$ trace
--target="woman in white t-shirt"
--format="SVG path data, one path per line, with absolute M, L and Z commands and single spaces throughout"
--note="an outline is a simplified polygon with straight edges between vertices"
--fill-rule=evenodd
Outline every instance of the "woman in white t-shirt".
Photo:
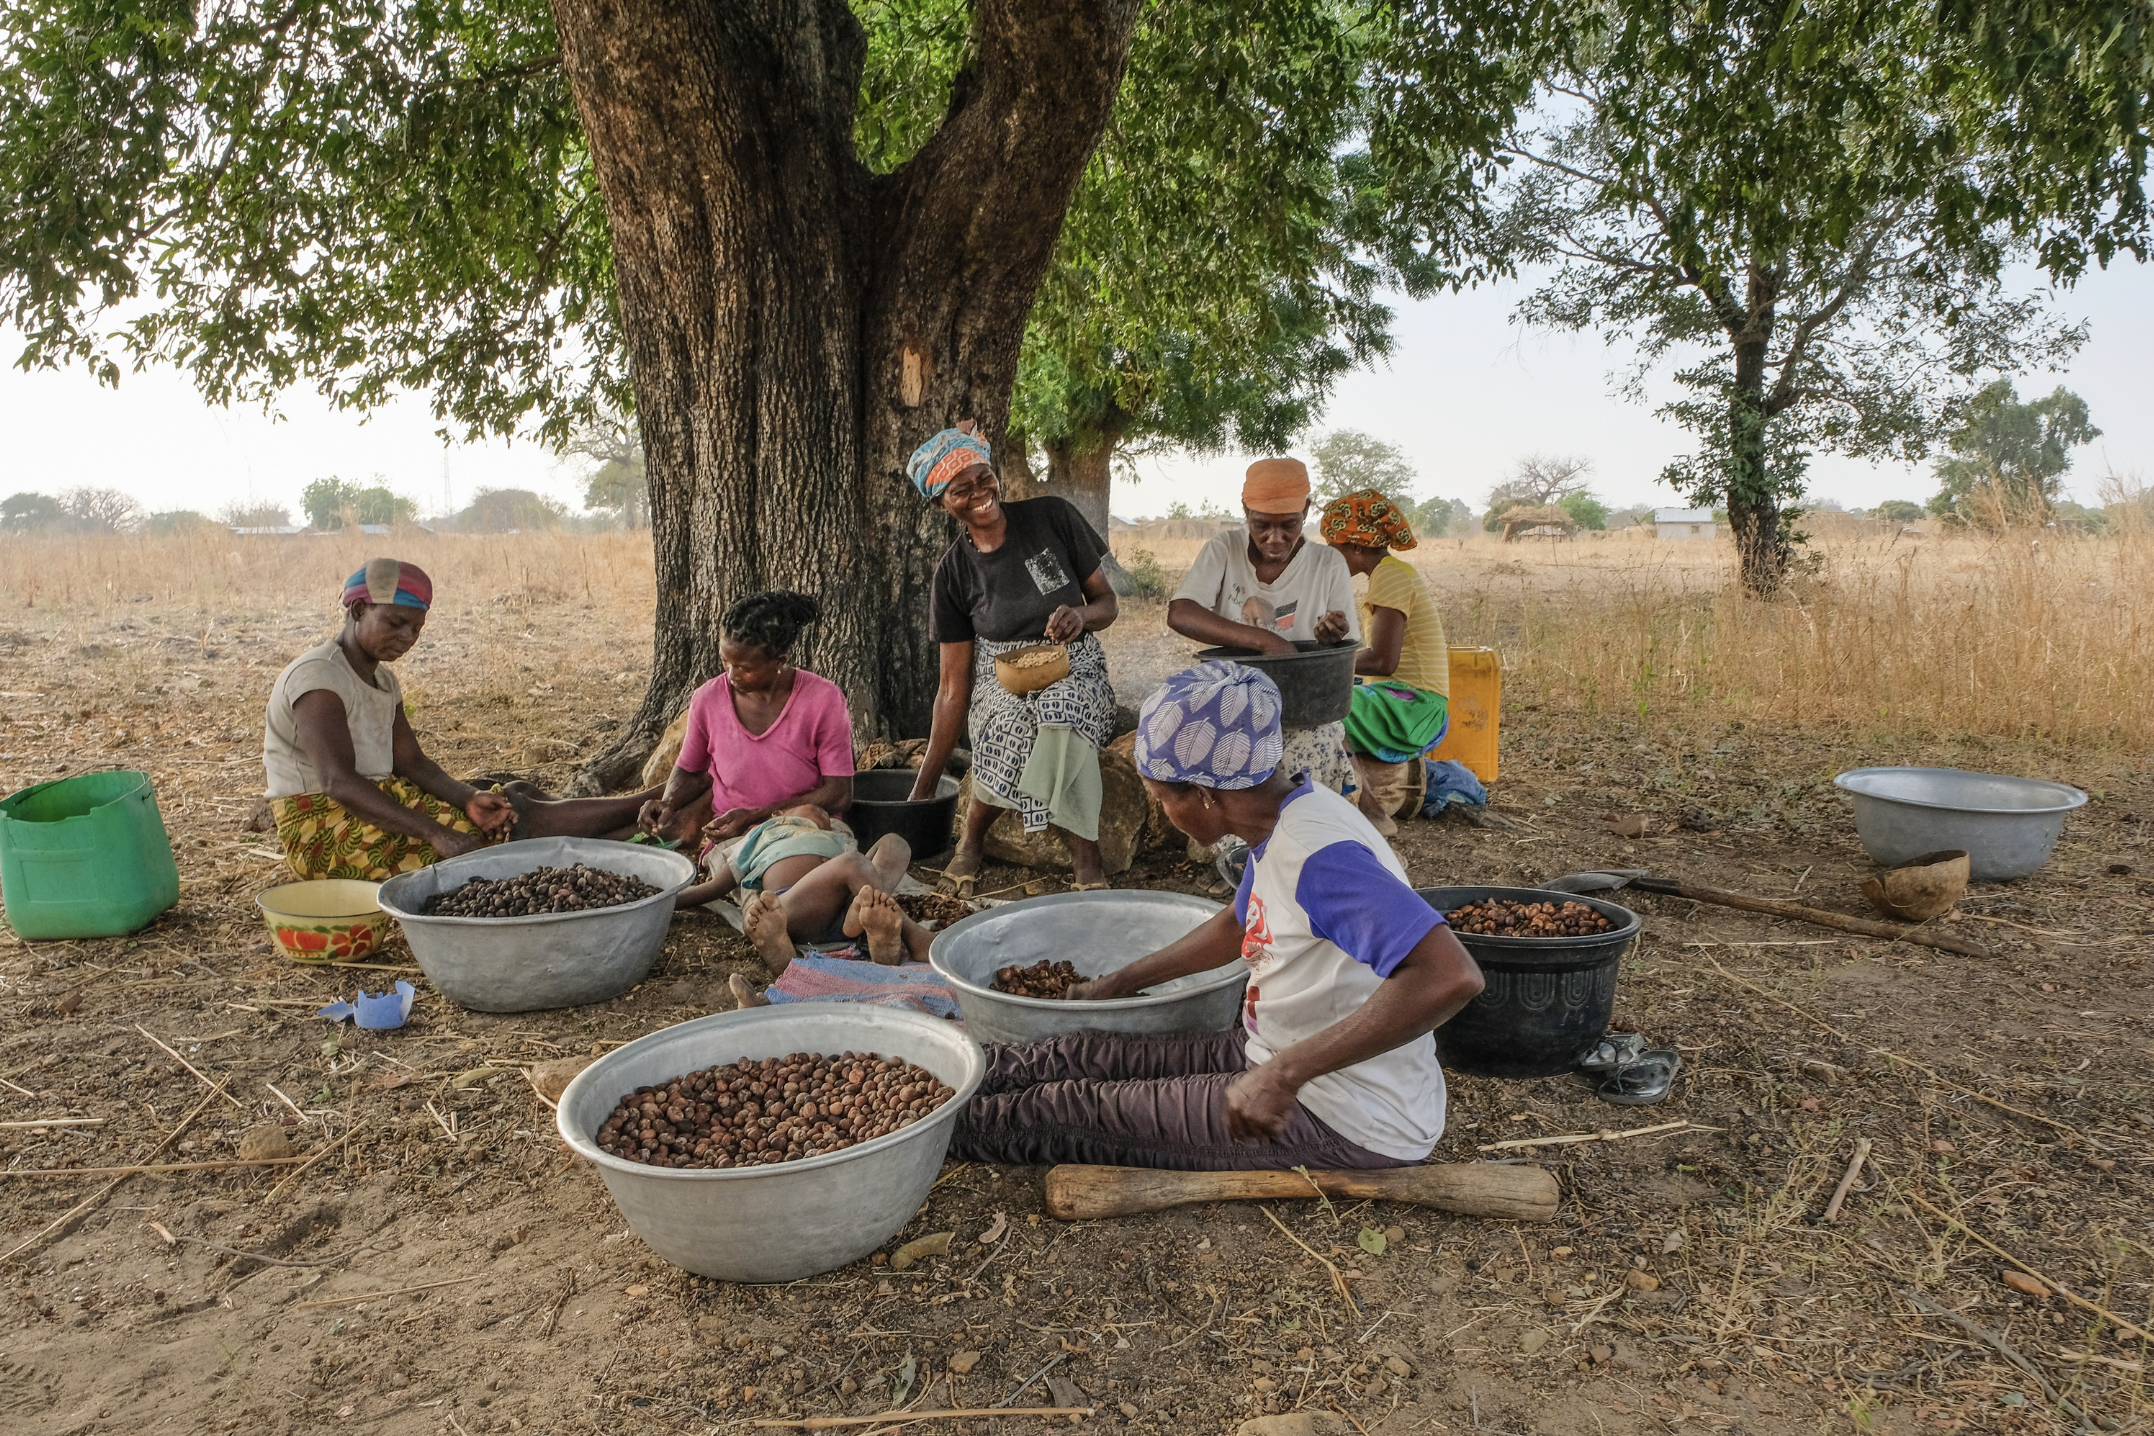
M 1071 998 L 1115 998 L 1241 958 L 1251 969 L 1240 1026 L 1223 1033 L 1128 1034 L 1080 1030 L 1038 1043 L 989 1047 L 987 1078 L 958 1120 L 951 1154 L 964 1159 L 1026 1164 L 1075 1162 L 1194 1170 L 1386 1167 L 1423 1161 L 1443 1132 L 1446 1092 L 1431 1033 L 1482 991 L 1482 973 L 1436 911 L 1413 891 L 1397 858 L 1350 801 L 1280 767 L 1279 692 L 1267 676 L 1241 665 L 1212 661 L 1177 675 L 1148 699 L 1139 718 L 1134 762 L 1177 826 L 1202 844 L 1240 835 L 1253 849 L 1235 904 L 1168 947 L 1070 992 Z
M 1245 527 L 1219 534 L 1205 544 L 1168 606 L 1168 625 L 1174 632 L 1206 644 L 1266 654 L 1289 654 L 1300 644 L 1362 641 L 1351 575 L 1341 554 L 1325 544 L 1308 542 L 1303 533 L 1312 494 L 1307 468 L 1294 458 L 1262 458 L 1247 468 L 1243 493 Z M 1285 750 L 1282 765 L 1290 772 L 1307 772 L 1316 785 L 1347 794 L 1356 788 L 1356 772 L 1347 748 L 1343 721 L 1283 732 Z

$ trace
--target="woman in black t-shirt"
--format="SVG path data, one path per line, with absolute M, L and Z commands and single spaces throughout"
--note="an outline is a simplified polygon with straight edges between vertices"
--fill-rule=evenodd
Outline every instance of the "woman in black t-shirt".
M 1107 887 L 1097 836 L 1102 795 L 1098 749 L 1112 737 L 1115 702 L 1097 632 L 1117 618 L 1117 602 L 1102 569 L 1107 545 L 1069 502 L 1056 496 L 1002 503 L 988 445 L 967 423 L 939 434 L 916 450 L 908 469 L 916 486 L 966 527 L 938 562 L 932 588 L 931 625 L 940 649 L 940 681 L 929 742 L 912 798 L 932 796 L 970 711 L 973 794 L 958 849 L 945 871 L 944 889 L 968 896 L 982 862 L 984 838 L 998 808 L 1016 809 L 1028 834 L 1051 824 L 1063 834 L 1071 851 L 1076 891 Z M 995 656 L 1044 641 L 1067 644 L 1071 673 L 1043 689 L 1021 697 L 1004 690 L 995 673 Z

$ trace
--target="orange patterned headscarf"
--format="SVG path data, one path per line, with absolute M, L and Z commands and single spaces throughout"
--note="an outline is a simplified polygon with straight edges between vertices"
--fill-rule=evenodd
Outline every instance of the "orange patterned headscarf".
M 1393 503 L 1372 488 L 1347 494 L 1326 504 L 1318 531 L 1325 542 L 1334 545 L 1343 544 L 1369 548 L 1410 549 L 1416 547 L 1416 540 L 1405 517 Z

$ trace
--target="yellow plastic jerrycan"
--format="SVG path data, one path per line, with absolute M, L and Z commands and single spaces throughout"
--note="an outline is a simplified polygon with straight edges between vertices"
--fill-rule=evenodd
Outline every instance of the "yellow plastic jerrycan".
M 1449 650 L 1450 667 L 1447 733 L 1429 756 L 1430 761 L 1458 760 L 1484 784 L 1492 784 L 1498 779 L 1498 741 L 1502 680 L 1500 656 L 1495 649 L 1486 647 L 1452 646 Z

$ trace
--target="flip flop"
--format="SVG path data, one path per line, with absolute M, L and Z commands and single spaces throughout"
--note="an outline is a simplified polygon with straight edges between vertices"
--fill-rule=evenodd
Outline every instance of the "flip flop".
M 1102 881 L 1095 883 L 1084 883 L 1072 882 L 1067 889 L 1071 892 L 1085 892 L 1106 891 L 1111 889 L 1111 884 L 1107 881 Z
M 954 877 L 945 873 L 938 882 L 936 889 L 937 893 L 969 901 L 973 896 L 976 886 L 977 874 L 970 874 Z
M 1680 1054 L 1671 1049 L 1646 1049 L 1634 1061 L 1615 1071 L 1596 1087 L 1596 1095 L 1602 1100 L 1616 1105 L 1635 1106 L 1651 1106 L 1665 1100 L 1682 1065 Z
M 1590 1080 L 1607 1076 L 1638 1060 L 1645 1050 L 1645 1038 L 1641 1033 L 1611 1031 L 1603 1035 L 1578 1061 L 1577 1069 Z

